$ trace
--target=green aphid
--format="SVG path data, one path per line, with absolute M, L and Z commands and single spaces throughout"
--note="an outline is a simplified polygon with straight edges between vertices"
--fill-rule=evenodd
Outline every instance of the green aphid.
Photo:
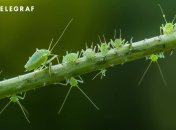
M 20 103 L 19 99 L 22 99 L 22 101 L 25 97 L 26 92 L 23 97 L 15 95 L 13 95 L 10 97 L 10 101 L 6 104 L 8 105 L 4 105 L 6 106 L 1 110 L 0 114 L 2 114 L 3 111 L 9 106 L 11 102 L 16 103 L 18 104 L 27 121 L 29 124 L 30 122 L 27 116 L 28 114 L 29 116 L 29 114 L 25 107 Z
M 104 42 L 102 42 L 99 36 L 100 44 L 96 45 L 98 46 L 98 50 L 103 54 L 106 54 L 110 48 L 110 43 L 107 43 L 104 35 L 103 34 L 104 40 Z
M 143 74 L 140 79 L 138 83 L 139 86 L 142 82 L 144 78 L 152 63 L 156 63 L 160 73 L 163 80 L 164 85 L 165 85 L 166 87 L 167 83 L 164 77 L 163 73 L 159 64 L 158 61 L 159 58 L 164 58 L 164 54 L 162 53 L 158 54 L 153 54 L 146 58 L 147 59 L 151 60 L 150 61 L 150 62 Z
M 56 58 L 59 63 L 58 59 L 58 55 L 52 54 L 52 51 L 54 48 L 58 43 L 62 37 L 68 27 L 72 21 L 74 19 L 71 19 L 65 28 L 60 36 L 56 42 L 53 46 L 51 49 L 51 47 L 53 40 L 54 39 L 52 39 L 48 49 L 39 49 L 41 50 L 37 49 L 36 51 L 29 59 L 24 67 L 25 67 L 26 71 L 37 70 L 37 69 L 41 69 L 45 67 L 46 67 L 46 65 L 50 64 L 50 66 L 52 62 L 50 62 Z M 51 57 L 50 59 L 48 58 Z
M 110 47 L 109 43 L 108 43 L 104 42 L 106 43 L 100 43 L 100 46 L 98 43 L 98 48 L 101 53 L 107 53 Z
M 116 38 L 116 29 L 115 31 L 114 38 L 114 42 L 111 38 L 110 43 L 113 48 L 118 48 L 122 47 L 122 46 L 128 42 L 125 43 L 125 40 L 121 38 L 121 31 L 120 29 L 120 34 L 119 38 Z
M 86 50 L 82 50 L 81 52 L 83 57 L 85 57 L 90 60 L 94 59 L 96 54 L 96 47 L 97 46 L 93 47 L 93 43 L 89 49 L 86 44 Z
M 157 5 L 160 7 L 160 8 L 164 19 L 166 23 L 165 24 L 164 26 L 163 23 L 161 27 L 160 28 L 160 33 L 166 35 L 174 33 L 175 29 L 174 30 L 175 27 L 174 22 L 176 17 L 175 15 L 172 21 L 173 22 L 167 22 L 165 15 L 162 8 L 160 4 Z
M 90 102 L 98 111 L 99 109 L 95 104 L 87 95 L 78 85 L 78 83 L 83 83 L 83 81 L 81 77 L 79 75 L 80 79 L 81 80 L 75 79 L 77 78 L 72 77 L 68 79 L 66 79 L 66 83 L 65 84 L 59 83 L 62 85 L 68 85 L 69 83 L 70 87 L 67 93 L 61 106 L 58 112 L 58 114 L 60 114 L 68 97 L 72 88 L 75 87 L 73 88 L 78 88 L 78 89 Z
M 75 53 L 68 53 L 67 51 L 65 56 L 63 56 L 62 64 L 63 63 L 71 63 L 76 62 L 76 61 L 79 57 L 79 52 Z
M 101 79 L 106 76 L 107 69 L 101 69 L 99 73 L 96 74 L 92 80 L 94 80 L 97 76 L 101 75 Z

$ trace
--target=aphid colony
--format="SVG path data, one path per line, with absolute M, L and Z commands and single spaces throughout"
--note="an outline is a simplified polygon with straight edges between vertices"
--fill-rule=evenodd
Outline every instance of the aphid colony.
M 143 74 L 138 83 L 139 86 L 142 82 L 145 76 L 151 65 L 151 63 L 156 63 L 158 68 L 164 84 L 166 87 L 167 83 L 165 79 L 160 66 L 158 62 L 159 57 L 160 58 L 164 58 L 164 54 L 162 53 L 158 54 L 153 54 L 148 57 L 145 58 L 150 60 L 150 62 Z M 161 5 L 158 4 L 159 7 L 162 13 L 163 17 L 165 21 L 165 26 L 163 23 L 162 26 L 160 28 L 160 34 L 162 35 L 166 35 L 174 33 L 176 30 L 176 25 L 174 23 L 176 16 L 173 18 L 172 22 L 167 22 L 166 17 L 165 19 L 165 15 L 161 6 Z
M 129 48 L 131 46 L 130 43 L 121 38 L 121 30 L 120 33 L 120 37 L 116 39 L 116 33 L 115 31 L 114 40 L 110 38 L 110 42 L 106 42 L 105 37 L 103 43 L 99 37 L 101 43 L 96 46 L 91 45 L 89 48 L 86 44 L 86 49 L 76 53 L 68 53 L 67 51 L 65 56 L 63 56 L 62 63 L 63 64 L 71 64 L 76 62 L 79 58 L 83 57 L 87 59 L 88 60 L 92 60 L 96 57 L 97 53 L 103 55 L 101 56 L 106 57 L 106 55 L 110 49 L 118 49 L 122 47 L 127 44 L 129 44 Z M 25 67 L 26 71 L 37 71 L 46 68 L 48 68 L 50 73 L 52 72 L 51 68 L 52 62 L 56 58 L 59 64 L 59 62 L 58 55 L 52 54 L 52 52 L 54 48 L 58 43 L 62 37 L 68 27 L 73 20 L 74 19 L 71 19 L 63 31 L 58 39 L 52 47 L 51 46 L 53 42 L 53 39 L 52 39 L 48 49 L 37 49 L 35 53 L 31 56 L 24 67 Z M 82 78 L 78 75 L 79 79 L 77 79 L 74 77 L 67 77 L 65 78 L 66 82 L 65 84 L 61 83 L 57 83 L 63 85 L 69 85 L 70 87 L 57 114 L 60 114 L 68 97 L 70 93 L 72 88 L 77 88 L 90 102 L 98 111 L 99 109 L 97 106 L 88 96 L 78 85 L 79 83 L 83 83 L 83 82 Z M 156 63 L 158 67 L 164 83 L 165 85 L 167 84 L 164 77 L 158 62 L 159 57 L 160 58 L 164 58 L 163 52 L 159 54 L 153 54 L 145 58 L 150 60 L 150 62 L 142 76 L 139 81 L 138 85 L 140 85 L 148 70 L 152 63 Z M 166 23 L 160 27 L 160 33 L 164 35 L 172 34 L 176 29 L 176 25 L 173 23 L 175 19 L 175 16 L 171 23 L 167 22 L 161 6 L 159 5 L 160 8 L 163 15 L 163 17 Z M 17 103 L 20 107 L 28 123 L 30 123 L 29 119 L 27 117 L 28 112 L 27 111 L 21 104 L 18 99 L 24 99 L 25 95 L 25 93 L 23 97 L 22 97 L 15 95 L 10 96 L 10 100 L 7 105 L 3 108 L 0 114 L 7 108 L 11 102 Z M 100 68 L 100 72 L 95 75 L 94 79 L 99 75 L 101 75 L 101 80 L 105 75 L 106 77 L 106 71 L 108 71 L 104 68 Z
M 111 48 L 115 48 L 117 49 L 128 43 L 123 42 L 126 40 L 122 40 L 121 37 L 118 39 L 110 40 L 109 44 L 105 41 L 103 42 L 102 43 L 100 39 L 100 44 L 94 47 L 91 44 L 91 47 L 86 46 L 86 49 L 76 53 L 70 53 L 66 52 L 66 54 L 62 59 L 62 64 L 71 64 L 76 62 L 80 57 L 84 57 L 88 60 L 94 60 L 94 57 L 95 59 L 97 53 L 99 53 L 105 57 L 108 52 Z M 52 54 L 51 53 L 55 46 L 56 46 L 66 30 L 72 21 L 72 19 L 67 25 L 59 38 L 53 46 L 54 47 L 51 47 L 53 40 L 54 39 L 52 39 L 48 49 L 37 49 L 35 53 L 31 56 L 24 67 L 25 67 L 26 71 L 37 71 L 46 68 L 48 68 L 50 73 L 52 72 L 51 68 L 52 62 L 56 58 L 59 64 L 58 55 Z M 77 88 L 90 102 L 98 111 L 99 109 L 99 108 L 78 85 L 79 83 L 83 83 L 83 81 L 81 77 L 79 75 L 79 79 L 77 79 L 73 77 L 66 77 L 66 84 L 60 83 L 57 84 L 65 85 L 69 85 L 70 87 L 59 110 L 58 113 L 59 114 L 60 114 L 69 95 L 72 88 Z M 20 107 L 28 123 L 30 123 L 29 119 L 27 117 L 28 112 L 27 111 L 21 104 L 19 101 L 19 99 L 24 99 L 24 97 L 21 97 L 16 95 L 12 95 L 8 104 L 2 109 L 1 114 L 7 107 L 12 102 L 17 103 Z M 107 70 L 103 68 L 102 68 L 99 73 L 95 75 L 94 79 L 99 75 L 101 74 L 101 80 L 105 74 Z M 95 49 L 98 48 L 97 50 Z M 48 58 L 51 57 L 50 59 Z

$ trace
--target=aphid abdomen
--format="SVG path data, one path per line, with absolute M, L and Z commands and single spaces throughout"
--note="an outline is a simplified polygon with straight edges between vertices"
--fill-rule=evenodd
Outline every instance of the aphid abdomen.
M 174 25 L 171 23 L 167 23 L 163 29 L 163 34 L 167 34 L 165 35 L 170 34 L 174 33 Z
M 42 65 L 47 61 L 49 54 L 48 50 L 37 50 L 29 59 L 26 65 L 25 64 L 26 71 L 30 71 L 36 69 Z

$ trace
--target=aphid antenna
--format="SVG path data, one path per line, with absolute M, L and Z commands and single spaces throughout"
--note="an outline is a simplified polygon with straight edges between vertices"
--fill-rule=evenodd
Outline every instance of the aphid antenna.
M 158 62 L 156 61 L 158 68 L 162 78 L 164 85 L 167 86 L 167 83 L 165 79 L 164 75 L 160 66 Z
M 102 42 L 99 34 L 98 37 L 101 45 Z
M 12 101 L 9 101 L 0 112 L 1 115 L 5 109 L 9 106 Z
M 50 49 L 54 39 L 52 38 L 48 48 L 49 51 Z
M 86 44 L 85 42 L 86 46 L 86 50 L 88 47 L 87 42 Z
M 29 114 L 25 107 L 18 101 L 17 102 L 17 103 L 21 109 L 22 112 L 26 119 L 28 123 L 30 123 L 29 118 L 28 120 L 27 114 Z
M 94 44 L 92 41 L 91 48 L 93 51 L 96 51 L 96 47 L 98 47 L 93 45 Z
M 164 19 L 167 24 L 167 21 L 163 10 L 160 4 L 158 4 L 159 7 L 162 13 Z
M 105 43 L 107 43 L 106 40 L 105 35 L 103 33 L 103 38 Z
M 68 23 L 64 29 L 60 36 L 53 46 L 50 51 L 51 51 L 51 53 L 54 48 L 58 43 L 66 31 L 69 26 L 73 20 L 73 17 Z
M 116 38 L 116 28 L 114 31 L 114 41 Z
M 120 33 L 119 31 L 120 35 L 119 33 L 119 39 L 121 39 L 121 29 L 119 29 Z
M 67 100 L 72 88 L 72 86 L 71 86 L 68 91 L 61 106 L 58 112 L 58 114 L 60 114 L 65 104 L 65 103 Z
M 175 15 L 172 21 L 172 25 L 176 19 L 176 15 Z
M 93 45 L 94 43 L 92 41 L 91 46 L 92 50 L 93 49 Z
M 139 81 L 138 84 L 138 86 L 140 86 L 143 80 L 149 69 L 152 63 L 152 60 L 147 67 L 142 75 L 142 76 Z
M 98 110 L 101 110 L 99 108 L 90 98 L 79 86 L 77 86 L 78 90 L 87 98 L 94 107 Z

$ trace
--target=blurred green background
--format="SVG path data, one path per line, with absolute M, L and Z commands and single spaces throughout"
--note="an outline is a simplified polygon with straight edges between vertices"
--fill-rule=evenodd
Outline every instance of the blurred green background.
M 28 92 L 25 100 L 20 102 L 26 107 L 30 113 L 29 117 L 31 124 L 27 123 L 19 108 L 16 104 L 11 104 L 0 117 L 0 130 L 40 130 L 58 129 L 65 130 L 89 130 L 91 129 L 112 130 L 116 129 L 125 130 L 133 129 L 138 130 L 157 130 L 176 129 L 176 84 L 175 80 L 176 74 L 176 69 L 175 54 L 171 57 L 166 53 L 167 58 L 158 60 L 168 84 L 167 88 L 163 83 L 159 72 L 157 66 L 153 64 L 147 74 L 141 85 L 138 88 L 137 83 L 149 62 L 144 59 L 116 66 L 112 68 L 108 69 L 107 76 L 101 80 L 98 78 L 92 81 L 92 78 L 97 72 L 92 73 L 82 76 L 85 82 L 84 84 L 80 84 L 80 86 L 102 110 L 97 111 L 77 89 L 73 89 L 65 105 L 61 115 L 57 116 L 57 112 L 69 88 L 58 85 L 54 85 Z M 34 53 L 36 48 L 47 48 L 52 37 L 57 39 L 64 28 L 70 19 L 74 18 L 73 22 L 54 51 L 55 54 L 64 55 L 65 51 L 74 52 L 85 48 L 85 42 L 89 45 L 93 42 L 98 44 L 98 35 L 105 35 L 106 39 L 114 38 L 114 29 L 122 29 L 122 37 L 130 40 L 133 36 L 133 41 L 137 41 L 159 35 L 159 28 L 164 21 L 160 10 L 157 4 L 161 4 L 166 15 L 167 20 L 171 21 L 176 13 L 176 0 L 83 0 L 36 0 L 0 0 L 0 5 L 35 5 L 35 12 L 31 13 L 10 13 L 0 12 L 0 52 L 1 60 L 0 69 L 4 71 L 1 75 L 1 79 L 7 79 L 24 73 L 24 66 L 30 56 Z M 8 99 L 1 100 L 0 109 L 8 102 Z

